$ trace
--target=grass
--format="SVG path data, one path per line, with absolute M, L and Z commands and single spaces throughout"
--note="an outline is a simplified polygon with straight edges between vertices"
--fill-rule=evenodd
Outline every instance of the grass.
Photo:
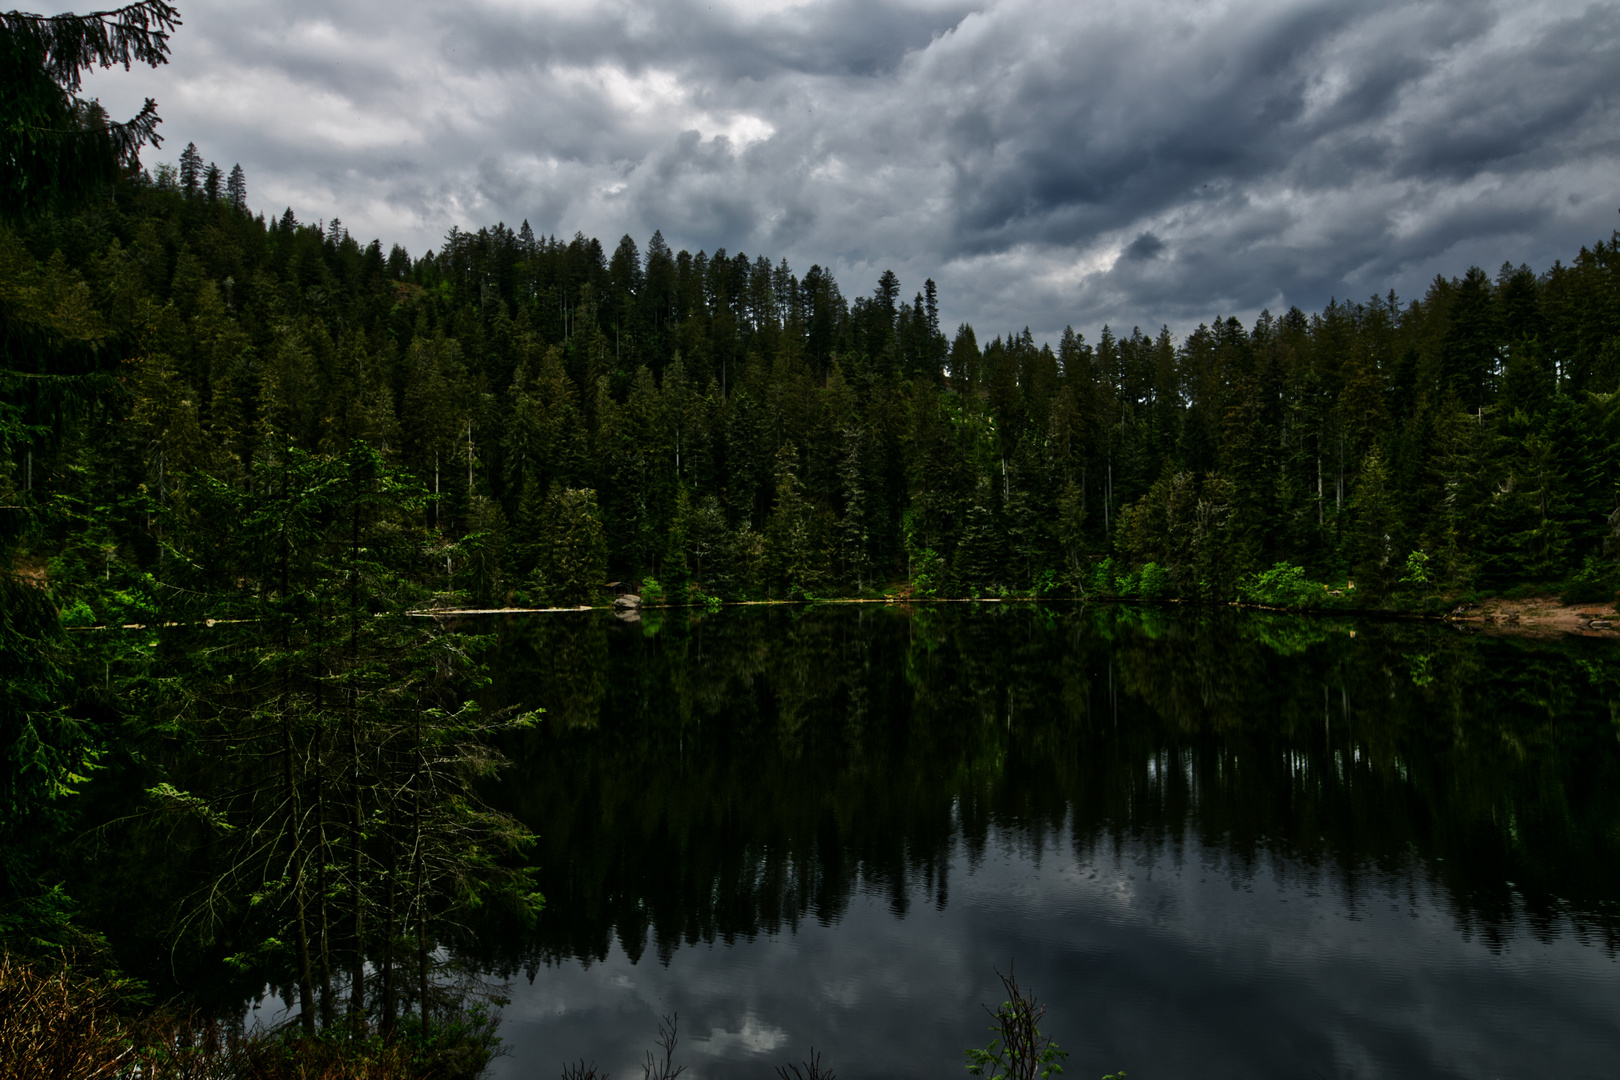
M 66 962 L 44 967 L 0 952 L 0 1074 L 11 1080 L 244 1080 L 421 1080 L 477 1077 L 489 1057 L 488 1045 L 434 1046 L 424 1053 L 411 1042 L 333 1034 L 310 1037 L 287 1033 L 234 1029 L 185 1011 L 147 1007 L 134 1000 L 126 983 L 73 971 Z

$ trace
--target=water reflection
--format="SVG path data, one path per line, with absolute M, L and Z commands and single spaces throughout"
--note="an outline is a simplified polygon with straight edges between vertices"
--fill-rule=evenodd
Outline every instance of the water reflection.
M 1605 1075 L 1620 1045 L 1615 956 L 1620 836 L 1620 663 L 1605 645 L 1473 638 L 1439 627 L 1122 609 L 1041 609 L 990 604 L 903 611 L 872 607 L 734 610 L 625 624 L 593 614 L 501 624 L 494 699 L 547 707 L 548 722 L 511 751 L 518 764 L 497 796 L 541 835 L 536 857 L 551 907 L 534 930 L 487 925 L 464 951 L 518 980 L 505 1028 L 510 1075 L 548 1075 L 566 1056 L 594 1057 L 621 1075 L 655 1034 L 658 1011 L 681 1010 L 690 1058 L 703 1075 L 759 1075 L 816 1042 L 845 1077 L 953 1073 L 995 994 L 990 966 L 1014 957 L 1048 1002 L 1077 1077 L 1125 1067 L 1135 1075 Z

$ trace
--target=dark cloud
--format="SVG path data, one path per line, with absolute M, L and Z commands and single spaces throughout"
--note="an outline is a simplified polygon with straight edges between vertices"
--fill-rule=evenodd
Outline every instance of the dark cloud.
M 1143 232 L 1124 249 L 1123 254 L 1125 258 L 1138 261 L 1154 259 L 1163 251 L 1165 246 L 1162 240 L 1150 232 Z
M 1034 0 L 602 3 L 506 0 L 449 6 L 298 0 L 265 9 L 211 1 L 188 7 L 167 69 L 98 76 L 93 89 L 114 106 L 159 98 L 172 153 L 192 139 L 208 158 L 245 165 L 253 205 L 312 218 L 340 215 L 351 229 L 422 251 L 450 228 L 527 220 L 539 231 L 645 238 L 659 227 L 674 246 L 725 248 L 832 267 L 852 295 L 893 266 L 909 289 L 929 275 L 940 281 L 947 320 L 1056 333 L 1065 323 L 1188 327 L 1216 314 L 1422 288 L 1432 276 L 1510 259 L 1542 267 L 1609 230 L 1620 145 L 1620 8 L 1615 3 L 1279 2 L 1236 5 L 1179 0 L 1042 3 Z

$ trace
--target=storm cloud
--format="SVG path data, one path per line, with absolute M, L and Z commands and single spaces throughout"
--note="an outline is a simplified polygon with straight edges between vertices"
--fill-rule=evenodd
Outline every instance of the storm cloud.
M 172 159 L 188 140 L 220 165 L 243 164 L 256 210 L 343 221 L 351 232 L 423 252 L 450 230 L 527 219 L 538 233 L 647 237 L 658 228 L 675 248 L 724 248 L 832 268 L 849 294 L 870 291 L 881 269 L 894 268 L 909 293 L 935 277 L 947 322 L 972 321 L 982 335 L 1029 326 L 1046 337 L 1070 323 L 1092 335 L 1102 323 L 1185 329 L 1207 318 L 1397 291 L 1418 295 L 1433 276 L 1524 260 L 1540 270 L 1614 228 L 1620 135 L 1620 6 L 1609 4 L 1206 2 L 1183 0 L 928 2 L 487 2 L 437 5 L 338 0 L 248 6 L 214 1 L 184 5 L 169 67 L 97 75 L 88 86 L 118 113 L 157 97 L 169 143 L 147 160 Z

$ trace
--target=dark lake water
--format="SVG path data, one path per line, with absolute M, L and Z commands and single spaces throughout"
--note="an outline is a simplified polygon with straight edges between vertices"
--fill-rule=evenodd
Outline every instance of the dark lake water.
M 663 1013 L 680 1014 L 679 1060 L 697 1077 L 762 1077 L 817 1048 L 839 1077 L 964 1076 L 962 1048 L 989 1040 L 982 1004 L 1003 998 L 994 970 L 1011 964 L 1049 1009 L 1044 1027 L 1068 1051 L 1067 1078 L 1355 1077 L 1588 1078 L 1620 1076 L 1620 654 L 1604 642 L 1493 639 L 1434 625 L 1342 622 L 1211 611 L 985 605 L 736 608 L 627 623 L 598 612 L 495 622 L 492 699 L 547 708 L 545 723 L 507 748 L 516 764 L 492 798 L 533 827 L 547 910 L 534 930 L 487 926 L 465 953 L 511 986 L 494 1077 L 556 1077 L 565 1061 L 585 1057 L 621 1080 L 636 1076 Z

